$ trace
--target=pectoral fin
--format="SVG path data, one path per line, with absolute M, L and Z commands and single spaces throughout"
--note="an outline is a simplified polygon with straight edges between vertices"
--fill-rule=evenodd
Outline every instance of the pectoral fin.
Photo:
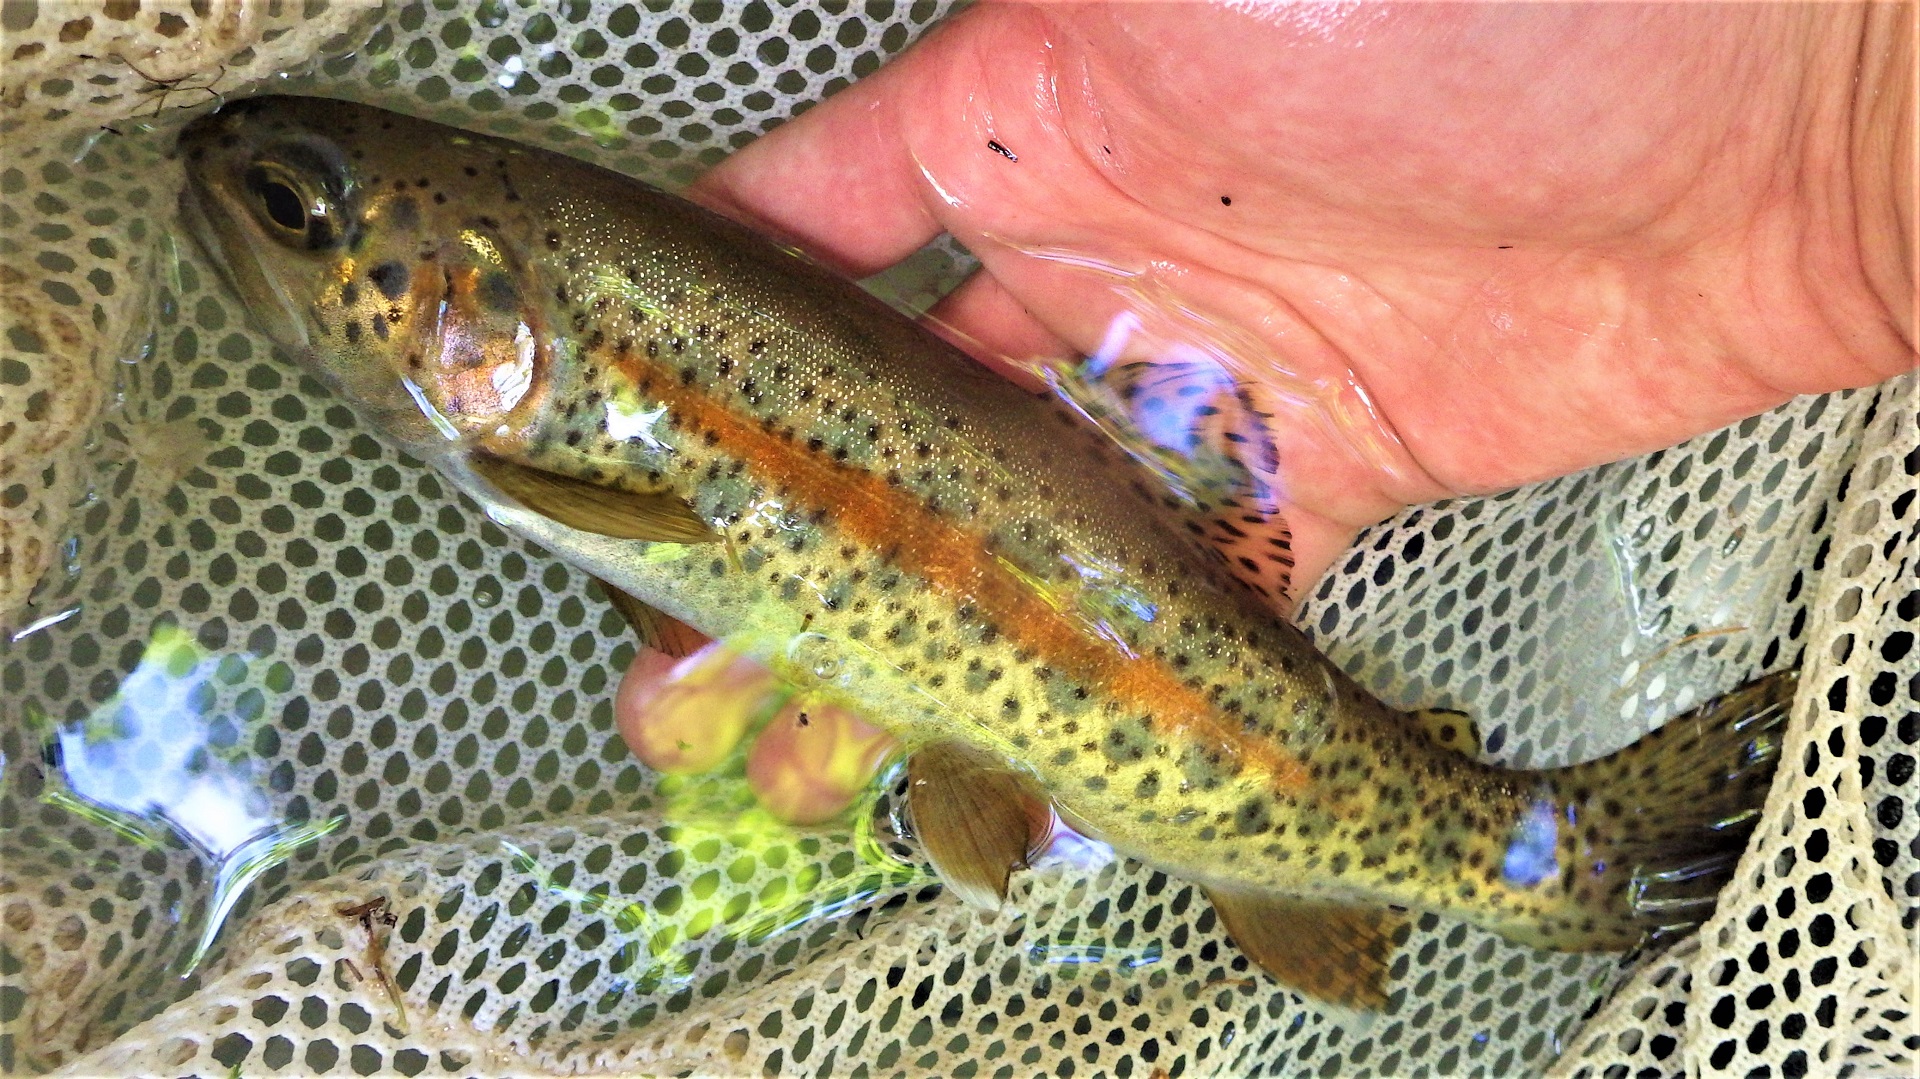
M 669 492 L 634 492 L 531 467 L 490 455 L 475 453 L 468 463 L 474 472 L 511 499 L 570 528 L 617 538 L 680 543 L 716 542 L 722 538 L 676 494 Z
M 602 579 L 595 578 L 607 594 L 612 605 L 623 617 L 645 645 L 674 658 L 684 658 L 708 644 L 707 638 L 684 623 L 661 612 Z
M 1406 915 L 1381 909 L 1365 910 L 1277 898 L 1267 894 L 1207 890 L 1226 932 L 1247 955 L 1281 982 L 1321 1001 L 1373 1010 L 1386 1002 L 1386 982 L 1396 934 L 1407 919 Z
M 1011 872 L 1026 865 L 1033 846 L 1037 809 L 1044 805 L 1024 777 L 980 753 L 952 743 L 935 743 L 916 752 L 908 764 L 908 801 L 914 829 L 944 883 L 956 896 L 975 906 L 996 910 L 1005 898 Z

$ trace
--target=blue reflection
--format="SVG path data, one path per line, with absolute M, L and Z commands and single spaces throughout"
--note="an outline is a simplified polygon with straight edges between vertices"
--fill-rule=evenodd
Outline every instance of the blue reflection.
M 1502 865 L 1502 873 L 1510 883 L 1524 887 L 1536 885 L 1557 874 L 1557 817 L 1554 804 L 1546 800 L 1536 800 L 1525 817 L 1516 823 Z
M 206 704 L 218 691 L 223 659 L 206 654 L 179 627 L 163 626 L 156 631 L 135 670 L 126 677 L 116 694 L 80 723 L 66 725 L 54 734 L 65 779 L 71 793 L 96 805 L 171 827 L 201 850 L 220 856 L 232 851 L 273 823 L 264 795 L 254 787 L 246 761 L 221 748 L 235 743 L 232 720 L 208 714 Z M 215 723 L 224 728 L 216 738 Z
M 246 727 L 263 715 L 265 698 L 259 683 L 289 680 L 281 665 L 263 675 L 256 660 L 210 654 L 176 625 L 158 626 L 138 663 L 113 696 L 83 720 L 57 728 L 49 738 L 59 761 L 40 800 L 69 810 L 144 846 L 160 847 L 169 833 L 185 841 L 216 867 L 215 881 L 200 939 L 186 966 L 190 970 L 204 956 L 222 923 L 249 884 L 300 846 L 334 830 L 345 818 L 297 824 L 279 822 L 256 780 Z M 216 709 L 215 702 L 231 691 L 236 702 L 231 712 Z

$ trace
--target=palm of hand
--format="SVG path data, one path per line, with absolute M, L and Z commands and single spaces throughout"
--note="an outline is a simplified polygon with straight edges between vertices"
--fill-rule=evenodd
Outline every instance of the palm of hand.
M 1516 485 L 1670 444 L 1805 393 L 1877 381 L 1905 364 L 1863 277 L 1843 181 L 1829 164 L 1846 136 L 1818 122 L 1843 107 L 1808 90 L 1819 55 L 1793 11 L 1750 8 L 1739 22 L 1693 9 L 1278 8 L 1252 16 L 1214 7 L 1119 6 L 973 10 L 898 63 L 734 158 L 704 184 L 707 194 L 857 273 L 882 267 L 946 229 L 979 254 L 987 269 L 934 312 L 978 353 L 1027 358 L 1095 351 L 1124 310 L 1231 354 L 1241 375 L 1278 392 L 1280 473 L 1303 583 L 1311 582 L 1363 526 L 1413 502 Z

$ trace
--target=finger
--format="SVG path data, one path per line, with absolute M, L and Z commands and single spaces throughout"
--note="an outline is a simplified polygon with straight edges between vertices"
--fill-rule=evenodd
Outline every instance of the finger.
M 752 720 L 771 706 L 781 687 L 769 670 L 714 643 L 680 661 L 651 649 L 643 649 L 635 656 L 615 696 L 615 726 L 640 761 L 659 772 L 693 774 L 707 771 L 724 761 L 740 742 Z
M 883 732 L 842 708 L 817 702 L 795 702 L 776 716 L 758 736 L 748 754 L 745 770 L 748 783 L 762 805 L 777 818 L 791 824 L 818 824 L 839 815 L 856 802 L 897 744 Z
M 972 12 L 960 15 L 875 73 L 728 158 L 693 185 L 691 196 L 790 242 L 852 276 L 865 276 L 893 263 L 935 238 L 943 229 L 928 210 L 926 186 L 906 141 L 906 124 L 922 120 L 915 112 L 923 86 L 957 40 L 968 36 Z
M 1051 331 L 990 273 L 978 271 L 926 313 L 922 321 L 935 333 L 942 336 L 1002 375 L 1031 389 L 1041 388 L 1033 369 L 1037 365 L 1049 366 L 1072 361 L 1081 355 L 1071 344 Z

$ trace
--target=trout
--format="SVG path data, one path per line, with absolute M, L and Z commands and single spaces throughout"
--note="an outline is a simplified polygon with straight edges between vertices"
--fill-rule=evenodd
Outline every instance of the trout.
M 1275 610 L 1289 558 L 1243 434 L 1261 422 L 1245 392 L 1220 395 L 1173 485 L 1164 444 L 1129 430 L 1124 407 L 1181 392 L 1138 363 L 1062 379 L 1051 396 L 1015 386 L 835 274 L 721 216 L 642 183 L 570 158 L 357 105 L 296 97 L 235 102 L 185 130 L 183 218 L 262 328 L 390 443 L 441 470 L 506 523 L 617 588 L 644 635 L 679 621 L 764 661 L 795 685 L 853 708 L 910 748 L 910 818 L 938 871 L 963 898 L 992 905 L 1029 852 L 1031 808 L 1048 804 L 1075 827 L 1206 891 L 1235 942 L 1279 980 L 1326 1001 L 1380 1006 L 1395 935 L 1411 911 L 1436 911 L 1546 949 L 1615 950 L 1694 927 L 1710 913 L 1770 782 L 1792 672 L 1761 678 L 1609 756 L 1563 769 L 1506 770 L 1476 760 L 1465 716 L 1390 709 L 1351 680 Z M 1214 537 L 1269 536 L 1257 556 L 1222 557 Z

